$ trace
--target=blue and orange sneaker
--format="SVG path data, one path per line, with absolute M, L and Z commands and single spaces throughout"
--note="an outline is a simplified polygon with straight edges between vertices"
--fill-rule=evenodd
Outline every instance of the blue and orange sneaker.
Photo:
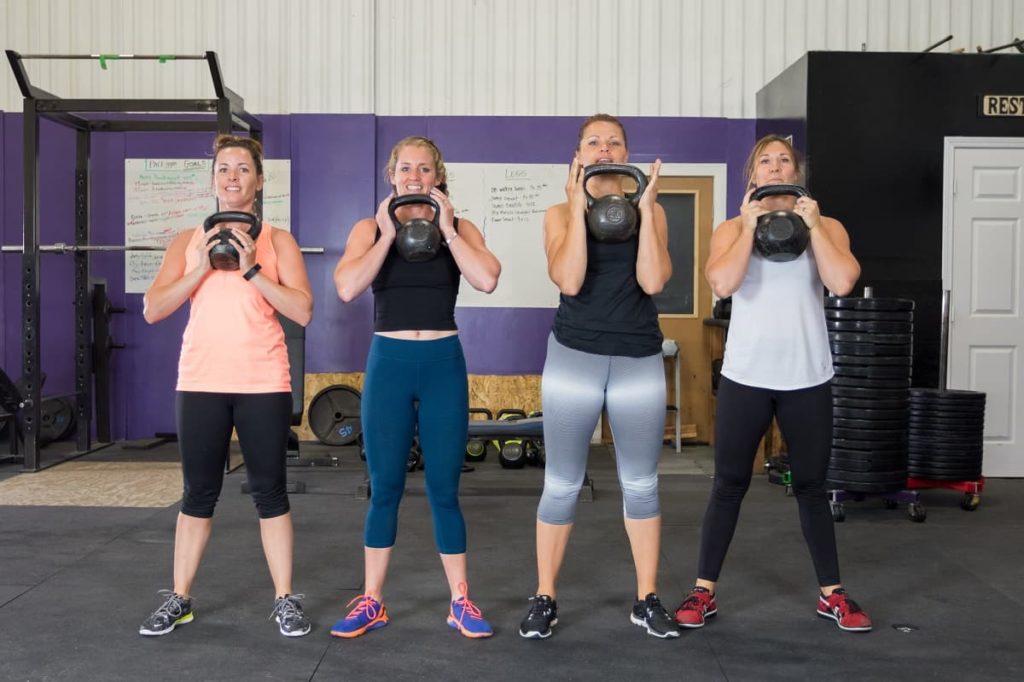
M 450 603 L 450 610 L 446 623 L 452 628 L 457 630 L 463 635 L 469 638 L 485 638 L 493 635 L 493 630 L 491 626 L 483 617 L 479 609 L 467 596 L 463 595 Z
M 367 594 L 356 596 L 347 606 L 355 605 L 345 618 L 338 621 L 331 627 L 330 635 L 343 638 L 354 638 L 367 632 L 388 625 L 389 619 L 386 609 L 382 603 Z

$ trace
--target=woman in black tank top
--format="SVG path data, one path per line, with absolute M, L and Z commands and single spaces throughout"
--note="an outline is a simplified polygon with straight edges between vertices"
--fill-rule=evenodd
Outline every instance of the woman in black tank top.
M 623 493 L 625 524 L 636 567 L 636 599 L 629 619 L 657 638 L 679 637 L 678 629 L 661 604 L 656 592 L 661 523 L 656 474 L 665 423 L 665 386 L 661 334 L 652 295 L 661 291 L 671 274 L 665 211 L 655 202 L 660 159 L 651 165 L 649 185 L 639 200 L 639 233 L 617 243 L 599 240 L 588 232 L 584 169 L 595 164 L 627 164 L 626 131 L 616 118 L 601 113 L 584 121 L 565 187 L 568 202 L 549 207 L 544 220 L 545 248 L 549 275 L 561 294 L 542 379 L 546 456 L 545 486 L 538 509 L 536 531 L 538 582 L 530 610 L 520 627 L 520 636 L 540 639 L 548 637 L 557 621 L 556 581 L 572 527 L 577 496 L 585 475 L 590 439 L 603 407 L 607 409 L 614 433 L 616 464 Z M 593 197 L 624 194 L 622 175 L 604 174 L 589 177 L 586 188 Z

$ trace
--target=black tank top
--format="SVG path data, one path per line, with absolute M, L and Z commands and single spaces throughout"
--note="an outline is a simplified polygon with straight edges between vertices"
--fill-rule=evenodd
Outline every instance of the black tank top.
M 461 273 L 449 249 L 443 247 L 438 255 L 430 261 L 414 263 L 407 262 L 398 253 L 393 244 L 371 286 L 374 296 L 374 330 L 378 332 L 409 330 L 434 330 L 443 331 L 458 330 L 453 316 L 460 283 Z M 453 226 L 458 232 L 458 218 L 454 218 Z M 374 242 L 380 239 L 379 227 Z
M 638 237 L 622 243 L 602 243 L 587 234 L 587 268 L 582 288 L 576 296 L 561 295 L 553 326 L 554 337 L 564 346 L 592 354 L 643 357 L 661 353 L 663 336 L 659 327 L 657 310 L 651 296 L 643 292 L 636 278 L 636 260 L 639 246 Z

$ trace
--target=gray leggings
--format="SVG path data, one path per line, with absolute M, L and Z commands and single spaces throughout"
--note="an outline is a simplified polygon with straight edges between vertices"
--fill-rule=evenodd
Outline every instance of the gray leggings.
M 660 514 L 657 468 L 665 427 L 666 392 L 663 361 L 660 354 L 641 358 L 597 355 L 568 348 L 557 342 L 552 334 L 549 338 L 542 380 L 542 395 L 546 464 L 544 488 L 538 510 L 538 520 L 562 526 L 573 522 L 578 495 L 585 476 L 590 441 L 603 407 L 607 407 L 615 447 L 617 472 L 623 495 L 625 517 L 633 519 L 655 518 Z

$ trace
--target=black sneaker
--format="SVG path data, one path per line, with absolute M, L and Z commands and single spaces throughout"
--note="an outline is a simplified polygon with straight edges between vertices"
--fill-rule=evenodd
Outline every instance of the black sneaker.
M 646 628 L 648 634 L 660 638 L 668 638 L 679 637 L 680 633 L 676 622 L 668 613 L 662 605 L 657 595 L 650 592 L 643 601 L 637 600 L 634 604 L 631 614 L 630 619 L 633 624 Z
M 287 595 L 277 598 L 271 616 L 279 625 L 280 633 L 285 636 L 294 637 L 304 636 L 310 632 L 311 626 L 309 618 L 304 614 L 301 603 L 305 595 L 299 594 L 297 595 Z
M 165 600 L 161 606 L 146 619 L 139 629 L 140 635 L 151 636 L 163 635 L 172 631 L 176 626 L 192 622 L 194 617 L 191 607 L 191 599 L 177 594 L 169 590 L 161 590 L 158 594 L 165 595 Z
M 547 595 L 536 595 L 530 598 L 532 604 L 529 612 L 520 625 L 519 633 L 523 638 L 542 639 L 549 637 L 552 633 L 552 627 L 558 623 L 556 602 Z

